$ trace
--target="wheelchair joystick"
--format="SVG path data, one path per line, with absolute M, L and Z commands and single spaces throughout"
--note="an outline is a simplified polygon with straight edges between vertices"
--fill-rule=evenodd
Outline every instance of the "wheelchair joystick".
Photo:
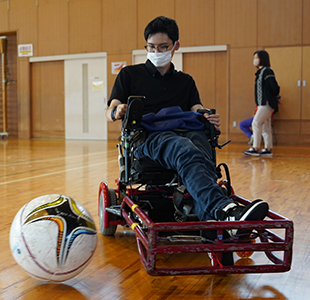
M 202 109 L 198 109 L 197 112 L 202 114 L 206 113 L 210 115 L 213 114 L 217 113 L 216 112 L 216 109 L 210 109 L 204 108 Z

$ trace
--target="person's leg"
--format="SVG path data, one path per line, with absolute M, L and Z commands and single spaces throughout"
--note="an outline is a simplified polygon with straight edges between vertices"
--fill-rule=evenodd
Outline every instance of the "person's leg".
M 271 115 L 270 109 L 269 105 L 265 105 L 263 106 L 258 106 L 257 110 L 252 123 L 253 134 L 254 140 L 253 144 L 253 148 L 258 150 L 260 147 L 263 130 L 263 125 L 266 120 L 270 119 Z
M 240 207 L 236 210 L 236 206 L 231 199 L 224 195 L 217 183 L 217 178 L 215 170 L 215 165 L 211 158 L 211 147 L 207 144 L 205 135 L 203 131 L 194 131 L 184 135 L 188 135 L 188 137 L 182 136 L 172 131 L 166 131 L 150 134 L 144 144 L 136 149 L 135 154 L 137 158 L 147 156 L 159 164 L 168 169 L 173 169 L 177 171 L 188 191 L 195 200 L 195 208 L 199 219 L 203 221 L 212 219 L 223 220 L 231 216 L 230 220 L 234 219 L 239 220 L 256 220 L 264 218 L 268 210 L 268 203 L 261 201 L 261 203 L 256 202 L 244 208 Z M 205 145 L 206 150 L 199 149 Z M 194 143 L 187 137 L 193 138 Z
M 200 220 L 207 220 L 215 218 L 215 210 L 223 208 L 234 201 L 223 194 L 217 183 L 217 178 L 215 170 L 215 166 L 211 159 L 211 148 L 208 142 L 201 142 L 199 148 L 187 137 L 181 136 L 177 133 L 172 131 L 164 131 L 166 132 L 155 133 L 151 134 L 147 139 L 144 144 L 136 149 L 135 156 L 138 158 L 146 155 L 159 164 L 168 169 L 173 169 L 177 171 L 188 191 L 195 200 L 195 206 L 197 214 Z M 197 143 L 199 139 L 206 140 L 203 132 L 198 130 L 196 138 Z M 207 150 L 201 151 L 202 144 L 205 144 Z
M 260 109 L 258 108 L 256 113 L 253 119 L 252 125 L 253 133 L 253 148 L 258 151 L 261 143 L 262 133 L 262 121 L 260 111 Z M 262 106 L 258 106 L 260 107 Z
M 260 107 L 258 107 L 252 121 L 252 126 L 253 134 L 252 136 L 250 145 L 253 145 L 250 149 L 243 151 L 244 154 L 252 156 L 259 156 L 259 146 L 261 142 L 261 128 L 259 127 L 260 121 L 260 114 L 258 114 L 259 108 Z M 256 123 L 256 127 L 255 125 Z
M 179 133 L 179 135 L 187 138 L 201 151 L 202 151 L 207 159 L 213 163 L 214 167 L 216 167 L 215 163 L 216 163 L 213 159 L 212 152 L 211 146 L 206 135 L 203 131 L 187 131 Z
M 271 121 L 271 116 L 274 110 L 268 105 L 266 105 L 266 110 L 269 110 L 270 117 L 267 118 L 263 124 L 262 133 L 262 134 L 264 141 L 265 149 L 270 150 L 268 151 L 272 150 L 273 146 Z M 267 112 L 266 113 L 267 115 Z
M 253 116 L 252 118 L 246 119 L 240 122 L 239 124 L 239 128 L 245 133 L 248 138 L 250 138 L 251 137 L 253 133 L 251 129 L 250 129 L 252 126 Z

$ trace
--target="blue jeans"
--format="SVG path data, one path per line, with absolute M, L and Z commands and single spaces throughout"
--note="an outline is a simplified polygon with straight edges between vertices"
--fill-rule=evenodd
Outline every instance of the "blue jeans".
M 195 209 L 199 219 L 203 221 L 215 219 L 215 210 L 223 208 L 233 201 L 223 194 L 217 183 L 217 177 L 215 169 L 215 163 L 212 159 L 212 149 L 203 131 L 189 131 L 183 132 L 167 131 L 151 133 L 147 138 L 144 144 L 138 147 L 135 152 L 135 157 L 140 158 L 146 156 L 150 158 L 165 168 L 176 170 L 181 178 L 183 183 L 195 201 Z

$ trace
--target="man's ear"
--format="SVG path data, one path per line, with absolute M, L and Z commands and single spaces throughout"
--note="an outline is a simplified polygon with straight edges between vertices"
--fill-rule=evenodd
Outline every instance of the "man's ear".
M 175 43 L 175 49 L 173 50 L 178 50 L 180 47 L 180 42 L 178 39 Z

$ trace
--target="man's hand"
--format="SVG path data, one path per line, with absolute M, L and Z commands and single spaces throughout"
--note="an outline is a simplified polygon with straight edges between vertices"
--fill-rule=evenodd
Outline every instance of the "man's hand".
M 220 126 L 221 124 L 220 119 L 220 115 L 218 114 L 214 114 L 210 115 L 206 113 L 205 112 L 204 116 L 210 123 L 214 125 L 217 130 L 220 130 Z
M 107 110 L 106 115 L 108 121 L 113 121 L 112 116 L 112 111 L 113 111 L 113 115 L 115 119 L 115 120 L 122 119 L 126 112 L 127 108 L 127 104 L 124 104 L 120 101 L 116 99 L 112 99 L 111 103 Z M 112 110 L 114 109 L 114 111 Z
M 210 123 L 214 125 L 217 130 L 220 130 L 220 126 L 221 124 L 220 119 L 220 115 L 218 114 L 214 114 L 208 115 L 210 114 L 206 113 L 205 112 L 204 117 L 209 120 Z M 191 108 L 192 111 L 198 111 L 199 109 L 203 109 L 202 105 L 198 104 L 197 104 L 192 107 Z
M 118 121 L 118 119 L 122 119 L 126 112 L 127 108 L 127 104 L 119 104 L 118 106 L 117 104 L 117 108 L 115 112 L 115 117 Z

